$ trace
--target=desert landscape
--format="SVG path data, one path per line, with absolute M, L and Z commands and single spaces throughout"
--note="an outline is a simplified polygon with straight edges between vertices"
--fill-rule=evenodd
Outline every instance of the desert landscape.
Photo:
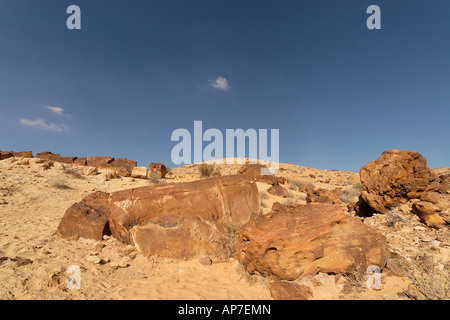
M 136 161 L 107 157 L 75 158 L 47 152 L 40 153 L 1 151 L 0 160 L 0 300 L 77 300 L 94 299 L 211 300 L 441 300 L 450 298 L 450 197 L 449 190 L 450 168 L 429 169 L 423 156 L 414 151 L 388 150 L 356 172 L 317 169 L 281 163 L 276 175 L 260 175 L 260 169 L 265 165 L 252 163 L 249 159 L 235 159 L 235 164 L 209 162 L 182 166 L 171 169 L 160 163 L 152 163 L 147 167 L 138 167 Z M 79 288 L 70 288 L 70 266 L 78 266 L 80 274 Z

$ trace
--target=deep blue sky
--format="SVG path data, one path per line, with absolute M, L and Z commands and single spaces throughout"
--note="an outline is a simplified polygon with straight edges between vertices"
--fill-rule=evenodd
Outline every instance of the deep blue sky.
M 189 0 L 132 1 L 118 0 L 72 1 L 0 0 L 0 150 L 31 150 L 35 153 L 48 150 L 67 156 L 109 156 L 130 158 L 145 166 L 154 161 L 163 162 L 173 167 L 169 154 L 176 143 L 169 140 L 173 129 L 184 128 L 193 131 L 193 120 L 202 120 L 204 128 L 233 129 L 280 129 L 280 162 L 324 169 L 357 170 L 369 161 L 376 159 L 385 150 L 394 148 L 418 151 L 427 158 L 430 167 L 450 167 L 450 0 L 415 1 L 409 0 L 385 1 L 343 0 L 339 1 Z M 80 6 L 82 13 L 82 30 L 68 30 L 66 8 L 72 4 Z M 380 6 L 382 14 L 382 30 L 368 30 L 366 8 L 372 4 Z M 231 89 L 225 91 L 213 88 L 210 82 L 219 77 L 226 78 Z M 62 115 L 54 112 L 44 106 L 63 108 Z

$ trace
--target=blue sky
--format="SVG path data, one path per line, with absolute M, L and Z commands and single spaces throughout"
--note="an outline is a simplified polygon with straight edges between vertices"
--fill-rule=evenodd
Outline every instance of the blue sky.
M 176 143 L 169 139 L 176 128 L 185 128 L 193 132 L 193 121 L 202 120 L 204 129 L 280 129 L 280 162 L 318 168 L 356 171 L 388 149 L 416 150 L 426 157 L 430 167 L 450 167 L 450 2 L 445 0 L 419 1 L 366 1 L 362 0 L 330 1 L 259 1 L 171 0 L 152 1 L 134 0 L 60 1 L 0 0 L 0 150 L 31 151 L 35 153 L 48 150 L 67 156 L 109 156 L 130 158 L 145 166 L 152 162 L 163 162 L 172 167 L 170 153 Z M 68 30 L 66 8 L 74 3 L 81 8 L 81 30 Z M 366 8 L 374 3 L 381 8 L 381 30 L 368 30 Z

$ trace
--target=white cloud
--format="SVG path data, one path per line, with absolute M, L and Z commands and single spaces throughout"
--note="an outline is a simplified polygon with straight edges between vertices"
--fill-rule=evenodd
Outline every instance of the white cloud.
M 33 120 L 25 119 L 20 119 L 19 122 L 24 125 L 35 127 L 42 129 L 58 132 L 62 132 L 67 130 L 68 128 L 66 125 L 62 124 L 60 125 L 52 123 L 51 124 L 47 124 L 44 120 L 40 118 L 37 118 Z
M 71 115 L 63 113 L 66 111 L 63 108 L 50 106 L 44 105 L 42 106 L 52 112 L 57 114 L 61 116 L 70 117 L 70 116 Z
M 212 87 L 219 90 L 226 91 L 230 89 L 232 89 L 231 88 L 228 83 L 228 81 L 227 79 L 222 77 L 218 77 L 218 78 L 211 82 Z

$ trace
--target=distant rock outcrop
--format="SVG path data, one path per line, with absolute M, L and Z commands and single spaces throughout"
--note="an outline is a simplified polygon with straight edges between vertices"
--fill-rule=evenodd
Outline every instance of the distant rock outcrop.
M 355 269 L 364 270 L 371 265 L 375 265 L 382 269 L 385 265 L 388 258 L 388 249 L 385 237 L 356 218 L 348 217 L 339 206 L 330 204 L 283 205 L 279 203 L 275 203 L 270 213 L 260 216 L 244 225 L 239 231 L 236 243 L 236 252 L 237 258 L 251 275 L 256 271 L 265 276 L 272 276 L 277 279 L 290 281 L 320 272 L 349 274 Z

